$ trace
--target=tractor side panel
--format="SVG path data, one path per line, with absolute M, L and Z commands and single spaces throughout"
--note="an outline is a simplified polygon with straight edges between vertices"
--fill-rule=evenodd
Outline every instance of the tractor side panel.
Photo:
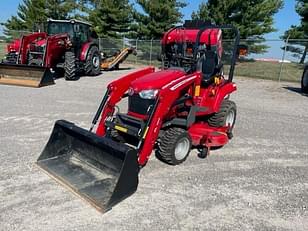
M 56 35 L 48 37 L 46 44 L 45 64 L 44 66 L 47 67 L 55 67 L 59 62 L 61 58 L 64 54 L 66 50 L 66 40 L 68 37 L 68 35 L 66 34 L 58 34 L 60 35 Z
M 86 61 L 87 55 L 92 45 L 93 46 L 97 46 L 97 44 L 93 42 L 88 42 L 83 44 L 82 43 L 80 54 L 80 58 L 79 56 L 80 61 Z
M 218 112 L 220 108 L 220 106 L 225 97 L 232 93 L 232 92 L 236 91 L 237 88 L 235 83 L 234 83 L 231 82 L 226 84 L 217 90 L 216 96 L 213 102 L 213 110 L 214 112 Z
M 204 107 L 208 109 L 205 111 L 197 112 L 197 116 L 207 115 L 218 112 L 222 101 L 227 96 L 236 90 L 236 86 L 233 82 L 228 82 L 221 86 L 211 86 L 205 89 L 201 89 L 201 91 L 200 96 L 195 98 L 195 103 L 201 107 Z

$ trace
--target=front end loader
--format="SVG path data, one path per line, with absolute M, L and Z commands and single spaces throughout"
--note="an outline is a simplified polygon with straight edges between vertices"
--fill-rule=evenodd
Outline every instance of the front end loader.
M 187 157 L 192 149 L 197 149 L 200 157 L 204 158 L 208 155 L 211 148 L 224 146 L 232 137 L 236 116 L 236 107 L 234 102 L 229 99 L 230 94 L 236 90 L 236 85 L 232 82 L 239 41 L 239 34 L 237 29 L 232 26 L 216 26 L 205 22 L 201 23 L 188 21 L 183 26 L 174 28 L 167 32 L 162 40 L 162 53 L 163 69 L 158 71 L 150 67 L 131 73 L 110 83 L 100 105 L 89 130 L 82 129 L 70 122 L 57 120 L 50 138 L 45 148 L 37 161 L 37 165 L 60 183 L 71 189 L 76 194 L 89 202 L 101 212 L 106 212 L 116 204 L 136 191 L 138 184 L 138 173 L 146 164 L 153 150 L 159 159 L 170 165 L 176 165 L 182 163 Z M 229 75 L 224 75 L 222 69 L 222 32 L 227 31 L 227 36 L 234 35 L 234 44 L 232 49 Z M 128 109 L 121 112 L 117 104 L 124 98 L 128 99 Z

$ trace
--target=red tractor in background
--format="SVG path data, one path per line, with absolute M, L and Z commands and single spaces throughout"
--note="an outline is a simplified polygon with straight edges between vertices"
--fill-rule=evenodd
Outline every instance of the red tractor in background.
M 37 86 L 53 83 L 53 75 L 56 71 L 64 69 L 64 76 L 66 80 L 77 80 L 80 74 L 91 75 L 98 75 L 100 71 L 101 55 L 99 51 L 98 40 L 97 34 L 91 29 L 91 25 L 85 22 L 74 20 L 55 20 L 49 19 L 47 23 L 47 32 L 39 32 L 21 37 L 21 41 L 16 40 L 8 46 L 8 55 L 6 61 L 0 65 L 0 83 L 8 84 L 12 83 L 18 85 L 20 80 L 21 85 L 27 85 L 27 80 L 30 80 L 29 85 L 33 84 Z
M 5 62 L 8 63 L 15 63 L 17 62 L 19 47 L 20 49 L 20 39 L 15 39 L 15 40 L 7 45 L 7 53 L 5 57 Z
M 182 26 L 176 27 L 168 31 L 162 39 L 162 57 L 163 69 L 158 71 L 150 67 L 131 73 L 110 83 L 94 118 L 90 130 L 86 130 L 66 121 L 57 121 L 48 143 L 37 161 L 38 166 L 58 181 L 67 186 L 88 201 L 100 211 L 105 212 L 113 206 L 136 191 L 138 183 L 138 174 L 140 169 L 146 165 L 153 150 L 160 159 L 169 164 L 176 165 L 186 160 L 192 148 L 199 149 L 199 156 L 203 158 L 207 156 L 211 148 L 224 146 L 231 139 L 236 117 L 236 104 L 228 98 L 236 89 L 236 85 L 232 82 L 235 64 L 237 57 L 240 36 L 238 30 L 232 26 L 217 26 L 206 22 L 194 21 L 188 21 Z M 224 74 L 222 58 L 223 54 L 222 43 L 222 34 L 226 31 L 227 36 L 234 36 L 234 43 L 231 53 L 229 75 Z M 127 98 L 128 109 L 121 112 L 118 103 Z M 99 120 L 95 133 L 91 132 Z

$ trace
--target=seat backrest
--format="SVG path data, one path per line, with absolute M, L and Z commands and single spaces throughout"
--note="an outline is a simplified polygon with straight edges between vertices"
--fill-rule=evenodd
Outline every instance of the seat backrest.
M 205 79 L 209 79 L 214 75 L 217 70 L 218 61 L 218 57 L 215 51 L 210 50 L 206 50 L 205 52 L 200 58 L 198 62 L 198 67 L 197 69 L 202 72 L 204 80 Z

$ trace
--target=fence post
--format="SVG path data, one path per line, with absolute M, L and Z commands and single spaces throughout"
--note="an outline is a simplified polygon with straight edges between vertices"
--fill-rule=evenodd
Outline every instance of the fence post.
M 150 65 L 152 65 L 152 59 L 153 45 L 153 37 L 150 42 Z
M 283 54 L 281 62 L 279 75 L 278 77 L 278 81 L 280 84 L 282 74 L 283 66 L 285 58 L 286 50 L 287 52 L 287 47 L 290 36 L 289 34 L 287 38 L 285 41 Z
M 135 64 L 137 64 L 138 50 L 138 39 L 136 39 L 136 47 L 135 45 L 136 53 L 137 53 L 135 57 Z

